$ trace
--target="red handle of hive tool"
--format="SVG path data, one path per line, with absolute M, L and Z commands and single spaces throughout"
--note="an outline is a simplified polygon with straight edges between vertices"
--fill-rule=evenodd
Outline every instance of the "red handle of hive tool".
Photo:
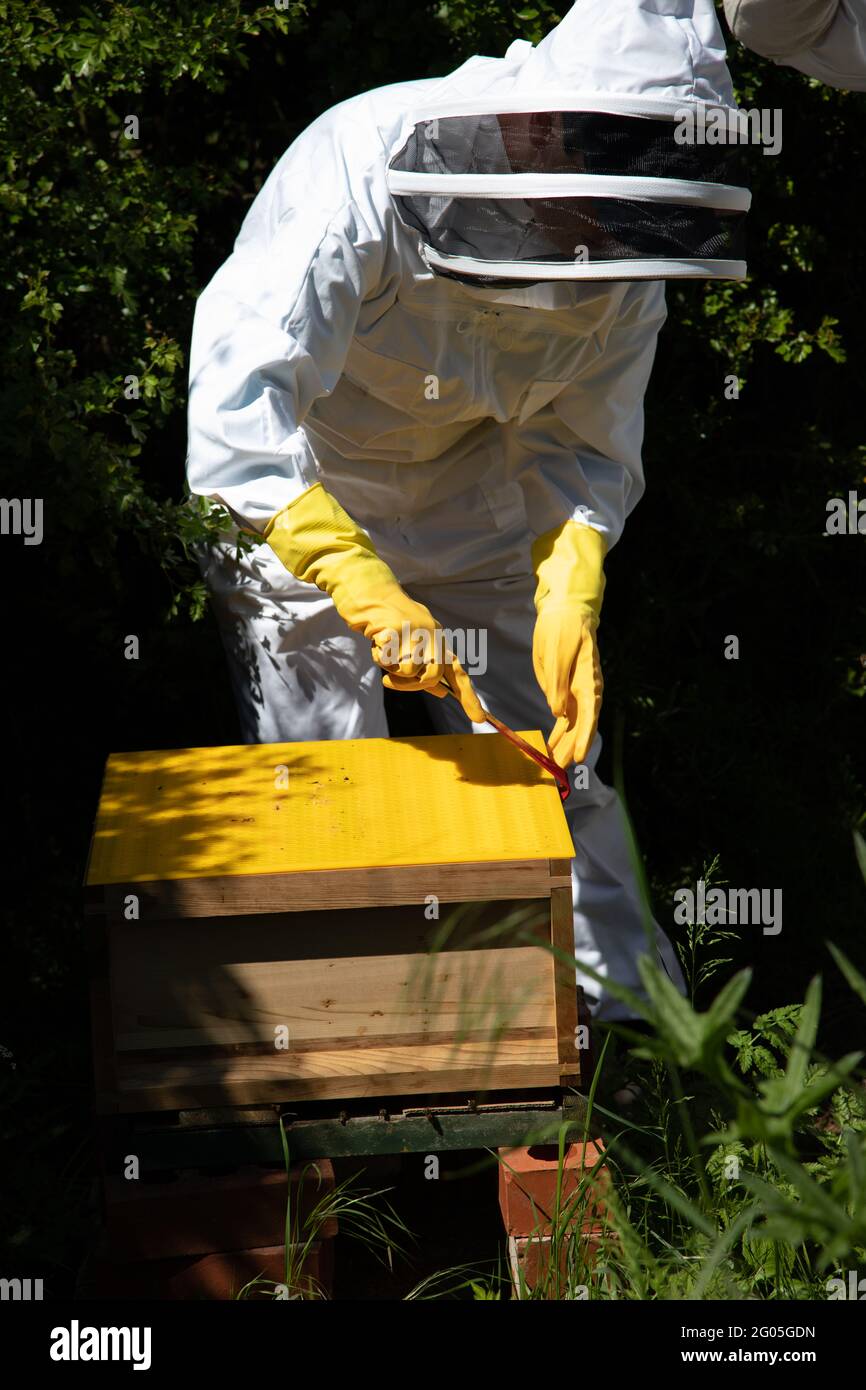
M 518 749 L 553 776 L 562 801 L 565 802 L 568 798 L 571 790 L 567 773 L 547 754 L 542 753 L 482 707 L 482 711 L 485 721 L 489 723 Z M 454 691 L 442 683 L 443 688 L 456 699 L 458 698 Z

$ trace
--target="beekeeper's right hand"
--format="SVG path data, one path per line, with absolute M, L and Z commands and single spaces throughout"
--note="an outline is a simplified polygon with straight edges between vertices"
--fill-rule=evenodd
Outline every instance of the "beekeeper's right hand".
M 362 632 L 372 644 L 372 659 L 384 671 L 383 684 L 394 691 L 424 691 L 444 697 L 443 682 L 455 693 L 471 722 L 483 722 L 484 714 L 469 679 L 457 659 L 444 645 L 442 629 L 425 606 L 413 600 L 402 588 L 392 571 L 378 556 L 369 537 L 318 482 L 277 513 L 268 524 L 263 535 L 286 568 L 301 581 L 311 583 L 328 593 L 344 621 L 354 630 Z

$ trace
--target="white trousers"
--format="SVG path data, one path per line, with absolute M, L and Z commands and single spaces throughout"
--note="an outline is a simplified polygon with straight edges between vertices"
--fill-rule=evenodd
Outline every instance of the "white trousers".
M 265 544 L 237 562 L 235 547 L 228 541 L 200 557 L 227 654 L 244 739 L 247 743 L 388 737 L 380 671 L 372 664 L 369 642 L 346 627 L 327 595 L 290 575 Z M 535 581 L 529 561 L 525 515 L 515 494 L 482 492 L 472 486 L 461 498 L 388 520 L 359 517 L 357 498 L 351 498 L 354 516 L 369 530 L 380 554 L 412 597 L 427 606 L 442 626 L 453 631 L 481 630 L 475 651 L 486 647 L 486 670 L 469 670 L 481 703 L 513 729 L 549 731 L 554 720 L 534 676 L 531 657 Z M 587 760 L 589 787 L 573 790 L 565 810 L 575 849 L 572 870 L 576 972 L 594 1019 L 625 1018 L 632 1012 L 580 969 L 581 964 L 642 994 L 636 960 L 648 949 L 638 889 L 630 863 L 621 805 L 616 794 L 594 772 L 601 745 L 597 737 Z M 472 726 L 456 701 L 420 694 L 438 733 L 490 732 L 489 726 Z M 657 924 L 653 923 L 657 960 L 682 990 L 682 975 L 671 945 Z

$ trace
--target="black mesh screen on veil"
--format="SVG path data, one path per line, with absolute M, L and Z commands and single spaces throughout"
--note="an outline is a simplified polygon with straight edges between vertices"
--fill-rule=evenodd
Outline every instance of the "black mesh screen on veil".
M 746 186 L 743 151 L 739 144 L 681 143 L 676 139 L 676 123 L 669 119 L 653 119 L 594 112 L 542 112 L 534 113 L 441 117 L 418 123 L 390 167 L 401 172 L 466 174 L 579 173 L 629 177 L 661 177 Z
M 442 255 L 467 257 L 488 262 L 595 263 L 615 260 L 704 258 L 739 259 L 743 254 L 743 223 L 746 214 L 691 204 L 664 203 L 642 199 L 585 197 L 501 199 L 412 194 L 395 199 L 405 220 L 422 234 L 428 245 Z

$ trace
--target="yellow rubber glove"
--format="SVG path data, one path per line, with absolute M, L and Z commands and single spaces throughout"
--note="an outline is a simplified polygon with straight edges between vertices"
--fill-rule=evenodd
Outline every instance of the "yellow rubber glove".
M 311 583 L 328 593 L 346 624 L 371 640 L 373 661 L 384 670 L 383 684 L 394 691 L 422 691 L 445 697 L 443 682 L 456 694 L 471 721 L 483 722 L 483 710 L 459 661 L 444 645 L 442 630 L 428 609 L 405 593 L 390 568 L 378 557 L 369 537 L 319 482 L 315 484 L 272 517 L 263 534 L 285 567 L 301 581 Z
M 535 597 L 537 617 L 533 640 L 533 664 L 536 677 L 557 720 L 548 740 L 552 755 L 561 768 L 584 761 L 595 734 L 601 707 L 603 683 L 596 638 L 605 581 L 602 569 L 607 546 L 601 533 L 585 525 L 569 521 L 537 538 L 532 547 L 533 568 L 538 582 Z

